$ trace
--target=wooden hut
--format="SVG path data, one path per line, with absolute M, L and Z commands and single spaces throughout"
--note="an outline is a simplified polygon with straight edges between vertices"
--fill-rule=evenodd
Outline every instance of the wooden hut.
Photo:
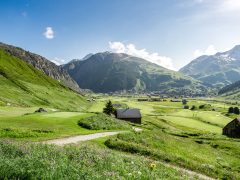
M 116 118 L 119 119 L 129 121 L 133 123 L 141 124 L 141 119 L 142 117 L 139 109 L 117 109 L 116 112 Z
M 235 119 L 230 122 L 223 128 L 223 133 L 222 131 L 223 135 L 224 135 L 235 138 L 240 138 L 240 119 L 238 118 Z

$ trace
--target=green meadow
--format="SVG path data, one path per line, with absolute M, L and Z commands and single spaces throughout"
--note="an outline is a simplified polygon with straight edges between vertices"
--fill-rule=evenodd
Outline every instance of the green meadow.
M 210 104 L 202 99 L 189 99 L 188 106 L 197 106 L 196 110 L 183 109 L 182 102 L 170 102 L 170 99 L 163 102 L 138 102 L 137 98 L 106 96 L 98 96 L 95 97 L 96 101 L 90 102 L 83 110 L 70 112 L 66 110 L 60 110 L 54 107 L 44 107 L 49 111 L 46 113 L 33 113 L 38 107 L 22 107 L 0 106 L 0 130 L 1 146 L 0 171 L 1 177 L 16 178 L 30 178 L 37 174 L 41 178 L 66 178 L 66 175 L 74 179 L 78 177 L 88 179 L 187 179 L 194 178 L 180 170 L 176 170 L 170 167 L 173 166 L 183 168 L 218 179 L 239 179 L 240 175 L 240 164 L 239 160 L 240 156 L 240 140 L 226 137 L 222 135 L 222 128 L 232 119 L 226 116 L 228 106 L 221 103 L 210 103 L 212 108 L 204 109 L 199 109 L 199 105 Z M 124 107 L 139 108 L 142 114 L 142 124 L 138 125 L 117 123 L 113 120 L 99 114 L 108 100 L 110 100 L 114 103 L 122 104 Z M 29 142 L 85 134 L 90 134 L 105 131 L 116 131 L 119 130 L 125 130 L 125 132 L 112 137 L 106 137 L 75 145 L 67 146 L 62 148 L 48 145 L 33 145 Z M 143 132 L 134 132 L 128 127 L 135 126 L 142 128 Z M 52 171 L 43 171 L 44 168 L 50 169 Z M 23 145 L 24 142 L 28 142 L 25 148 Z M 33 163 L 40 160 L 40 164 Z M 6 173 L 11 168 L 10 174 Z M 26 166 L 20 166 L 21 162 Z M 51 153 L 55 156 L 49 157 Z M 91 168 L 86 167 L 90 164 Z M 43 156 L 43 159 L 37 159 Z M 151 167 L 153 163 L 155 168 Z

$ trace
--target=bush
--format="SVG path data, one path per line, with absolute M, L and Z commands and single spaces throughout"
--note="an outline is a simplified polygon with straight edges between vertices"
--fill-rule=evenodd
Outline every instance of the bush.
M 189 109 L 189 107 L 190 106 L 186 105 L 185 104 L 184 109 Z
M 200 104 L 199 109 L 202 109 L 206 106 L 204 105 L 205 104 L 201 105 Z
M 230 114 L 234 113 L 235 114 L 239 115 L 240 113 L 240 111 L 238 107 L 229 107 L 228 112 Z
M 99 113 L 99 114 L 80 120 L 79 119 L 78 125 L 84 128 L 92 130 L 106 130 L 123 129 L 130 129 L 130 125 L 125 121 L 116 119 L 102 113 Z
M 239 115 L 240 113 L 239 108 L 238 107 L 234 107 L 233 113 Z
M 212 110 L 212 108 L 210 104 L 203 104 L 199 106 L 199 109 L 208 110 Z
M 190 110 L 195 110 L 197 108 L 195 107 L 197 106 L 193 105 Z
M 233 107 L 229 107 L 228 112 L 229 113 L 233 113 L 234 112 L 234 108 Z

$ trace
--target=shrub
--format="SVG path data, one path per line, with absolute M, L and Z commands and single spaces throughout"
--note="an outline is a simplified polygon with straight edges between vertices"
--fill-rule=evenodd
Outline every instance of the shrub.
M 210 104 L 203 104 L 199 106 L 199 109 L 208 110 L 212 110 L 212 108 Z
M 187 100 L 185 99 L 183 99 L 182 102 L 183 105 L 186 105 L 187 104 Z
M 234 107 L 233 112 L 233 113 L 238 115 L 239 114 L 240 114 L 239 108 L 238 107 Z
M 206 106 L 204 105 L 205 104 L 201 105 L 200 104 L 199 109 L 202 109 Z
M 84 128 L 94 130 L 106 130 L 123 129 L 130 129 L 130 125 L 125 121 L 121 120 L 118 120 L 110 116 L 106 115 L 102 113 L 99 113 L 99 114 L 80 120 L 79 119 L 78 125 Z
M 195 110 L 197 108 L 195 107 L 197 106 L 193 105 L 190 110 Z
M 229 113 L 233 113 L 234 112 L 234 108 L 233 107 L 229 107 L 228 112 Z

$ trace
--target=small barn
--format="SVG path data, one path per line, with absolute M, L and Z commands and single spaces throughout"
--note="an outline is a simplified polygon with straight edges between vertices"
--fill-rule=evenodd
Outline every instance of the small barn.
M 226 125 L 223 129 L 223 135 L 224 135 L 235 138 L 240 138 L 240 119 L 238 118 L 237 118 L 233 120 Z
M 139 109 L 117 109 L 116 112 L 116 118 L 119 119 L 132 122 L 133 123 L 141 124 L 141 119 L 142 117 Z

